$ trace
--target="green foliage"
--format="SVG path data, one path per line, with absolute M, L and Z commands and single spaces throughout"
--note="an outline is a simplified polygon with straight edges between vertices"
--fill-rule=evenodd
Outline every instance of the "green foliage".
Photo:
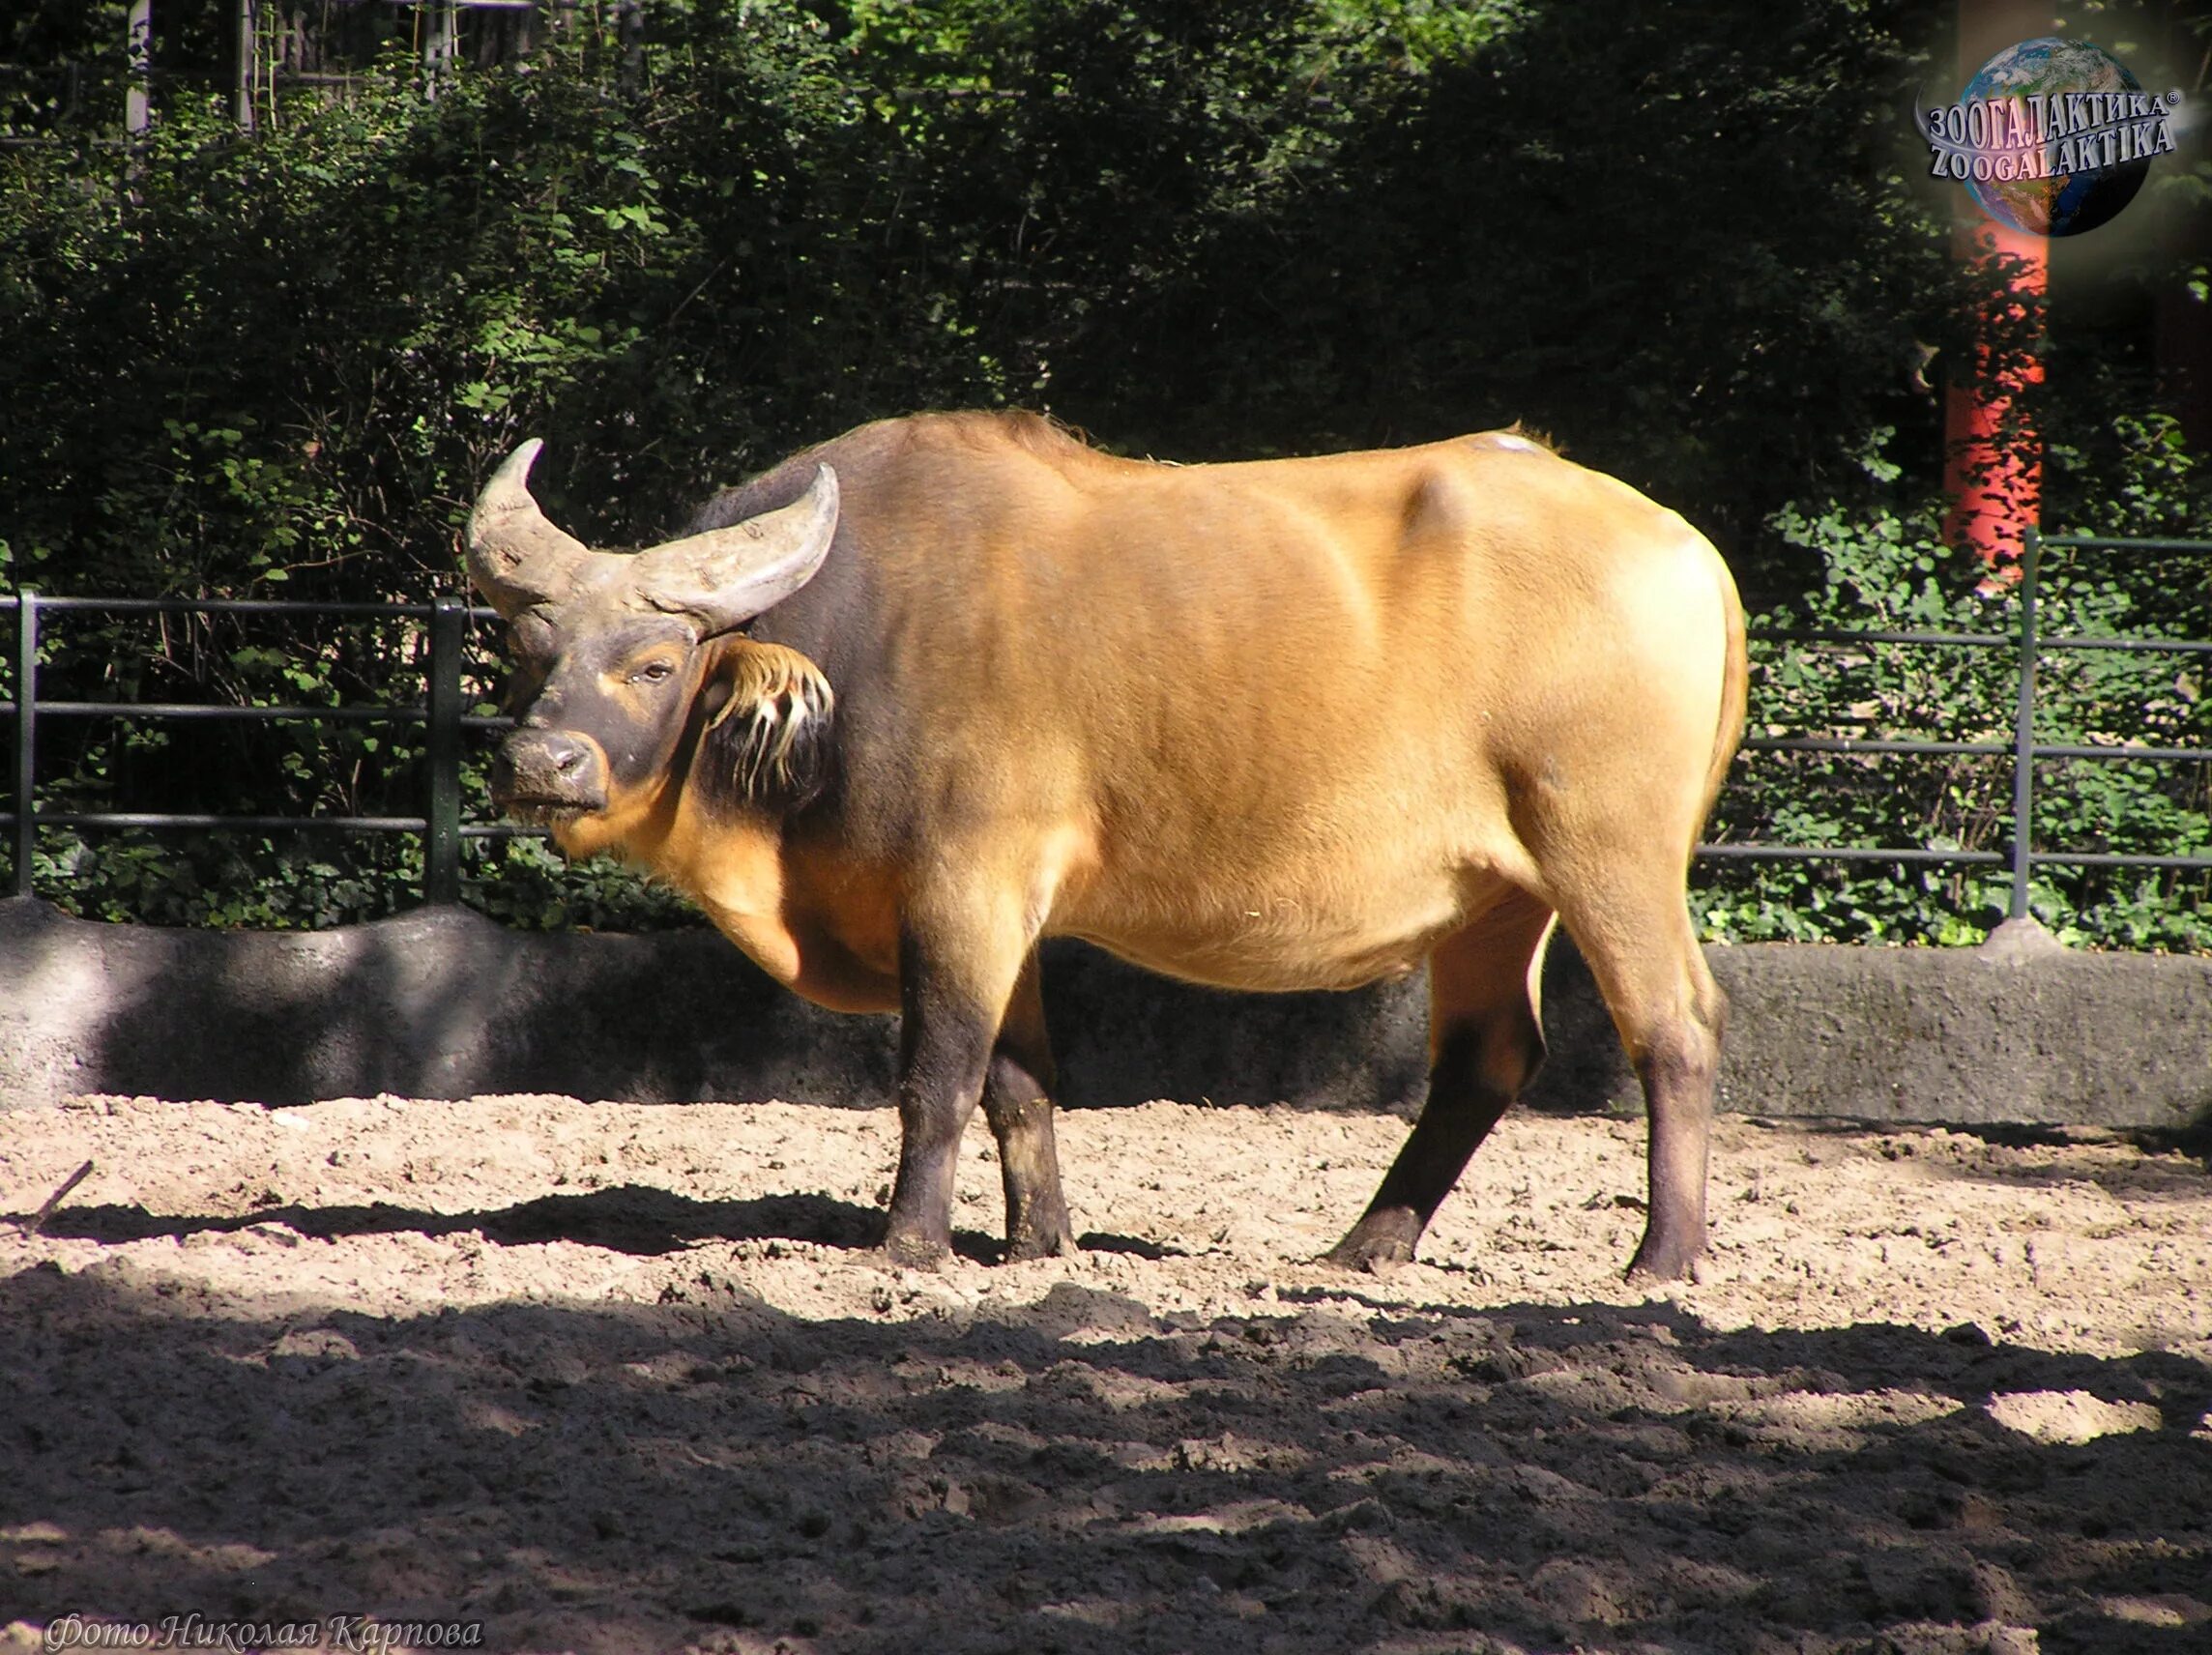
M 1939 17 L 1884 0 L 1825 0 L 1780 15 L 1754 0 L 1625 10 L 1576 0 L 655 0 L 633 44 L 609 6 L 465 18 L 465 69 L 425 81 L 420 7 L 325 8 L 317 46 L 357 77 L 343 96 L 288 88 L 243 138 L 228 110 L 230 8 L 220 0 L 158 3 L 152 138 L 120 143 L 122 0 L 36 0 L 0 28 L 0 580 L 65 593 L 421 600 L 460 590 L 456 536 L 480 479 L 524 435 L 548 439 L 538 489 L 556 518 L 603 545 L 654 538 L 704 492 L 864 419 L 929 406 L 1042 405 L 1124 449 L 1199 459 L 1412 441 L 1525 420 L 1714 532 L 1759 602 L 1790 597 L 1805 617 L 1971 602 L 1895 507 L 1936 483 L 1938 407 L 1918 374 L 1932 349 L 1961 359 L 1981 296 L 1947 255 L 1949 201 L 1915 193 L 1906 115 L 1949 43 Z M 48 808 L 421 814 L 420 725 L 139 725 L 55 719 L 41 739 Z M 137 837 L 47 835 L 43 888 L 83 911 L 194 922 L 333 924 L 411 902 L 421 848 L 406 835 Z M 227 616 L 167 623 L 78 616 L 57 631 L 43 671 L 52 696 L 335 706 L 421 702 L 420 629 L 335 619 L 276 629 Z M 2148 364 L 2057 315 L 2043 427 L 2052 440 L 2053 520 L 2110 530 L 2195 522 L 2193 456 L 2152 408 Z M 1763 867 L 1723 877 L 1734 934 L 1935 936 L 1988 916 L 1985 884 L 1931 875 L 1915 892 Z M 471 846 L 469 900 L 522 923 L 667 920 L 678 911 L 618 870 L 562 870 L 528 841 Z M 1764 666 L 1774 717 L 1851 729 L 1850 706 L 1949 722 L 1949 683 L 1884 656 Z M 1761 757 L 1733 818 L 1769 835 L 1888 835 L 1853 761 L 1791 761 L 1825 791 L 1788 799 Z M 1991 842 L 1991 781 L 1974 767 L 1906 785 L 1937 830 Z M 2124 806 L 2133 834 L 2186 831 L 2110 776 L 2068 785 L 2081 817 Z M 2065 886 L 2077 920 L 2177 945 L 2171 925 Z M 1973 666 L 1960 718 L 2000 716 L 1994 657 Z M 2130 593 L 2127 624 L 2160 620 L 2149 594 Z
M 704 925 L 699 912 L 670 890 L 648 882 L 622 865 L 603 858 L 581 864 L 568 863 L 545 841 L 520 837 L 464 863 L 463 892 L 466 902 L 492 918 L 522 929 L 660 930 Z
M 2016 648 L 1772 641 L 1754 644 L 1750 735 L 1993 742 L 2004 753 L 1927 756 L 1747 751 L 1739 757 L 1707 836 L 1733 842 L 2009 852 L 2019 661 Z M 1695 904 L 1707 936 L 1730 941 L 1811 940 L 1957 944 L 1980 941 L 2004 915 L 2011 891 L 2007 867 L 1714 862 L 1701 866 Z M 1768 628 L 1909 630 L 2019 636 L 2023 617 L 2016 589 L 1977 595 L 1974 567 L 1940 543 L 1934 506 L 1912 514 L 1782 511 L 1772 526 L 1784 541 L 1819 555 L 1826 580 L 1803 599 L 1761 618 Z M 2036 851 L 2184 857 L 2212 855 L 2212 764 L 2045 757 L 2035 763 L 2033 842 Z M 2045 744 L 2212 749 L 2199 655 L 2048 648 L 2039 656 L 2034 739 Z M 2050 546 L 2043 554 L 2037 619 L 2039 637 L 2212 638 L 2212 556 Z M 2032 881 L 2031 911 L 2064 941 L 2089 946 L 2212 951 L 2212 879 L 2203 872 L 2046 867 Z M 2168 443 L 2165 423 L 2123 418 L 2115 437 L 2136 458 L 2120 472 L 2109 519 L 2084 532 L 2157 535 L 2203 518 L 2194 463 Z
M 364 853 L 356 850 L 325 859 L 313 842 L 287 843 L 260 835 L 227 833 L 197 836 L 181 846 L 178 835 L 131 829 L 68 840 L 52 853 L 42 851 L 33 861 L 38 889 L 79 917 L 160 924 L 277 929 L 325 928 L 379 917 L 406 906 L 403 893 L 420 886 L 420 850 L 399 840 Z
M 1622 20 L 1578 5 L 1014 0 L 718 5 L 652 6 L 639 68 L 590 13 L 519 63 L 459 74 L 426 97 L 412 54 L 394 49 L 341 102 L 291 95 L 246 143 L 195 81 L 168 81 L 149 153 L 101 147 L 80 124 L 0 159 L 0 388 L 17 417 L 0 434 L 0 523 L 30 560 L 65 547 L 73 589 L 237 590 L 305 564 L 333 572 L 325 586 L 408 592 L 450 579 L 453 521 L 488 463 L 524 432 L 547 436 L 553 501 L 588 531 L 642 537 L 698 490 L 865 418 L 920 406 L 1039 401 L 1130 448 L 1195 458 L 1413 440 L 1524 419 L 1744 542 L 1768 510 L 1821 484 L 1872 421 L 1929 426 L 1933 406 L 1909 383 L 1921 339 L 1942 339 L 1958 298 L 1938 219 L 1906 191 L 1889 148 L 1926 47 L 1877 6 L 1829 1 L 1779 26 L 1748 0 Z M 157 7 L 159 27 L 207 31 L 206 5 Z M 97 34 L 46 48 L 90 64 Z

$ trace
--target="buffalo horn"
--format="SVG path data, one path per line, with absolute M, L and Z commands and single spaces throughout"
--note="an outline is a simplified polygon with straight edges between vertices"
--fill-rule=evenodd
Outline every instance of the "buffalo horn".
M 731 631 L 791 595 L 814 576 L 829 553 L 838 521 L 839 492 L 834 471 L 823 464 L 805 492 L 791 504 L 742 521 L 654 547 L 638 554 L 636 577 L 638 593 L 655 608 L 691 617 L 701 624 L 702 637 Z
M 586 546 L 555 526 L 544 516 L 527 486 L 527 474 L 543 444 L 534 437 L 515 450 L 482 488 L 469 520 L 467 532 L 467 568 L 472 583 L 489 604 L 509 621 L 539 602 L 560 600 L 571 588 L 577 571 L 592 555 Z

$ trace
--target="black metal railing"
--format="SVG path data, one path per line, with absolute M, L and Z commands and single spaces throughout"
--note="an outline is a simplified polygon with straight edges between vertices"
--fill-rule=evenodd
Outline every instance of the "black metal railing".
M 536 830 L 462 820 L 462 764 L 466 732 L 507 727 L 509 719 L 468 713 L 462 681 L 468 622 L 494 616 L 454 596 L 421 604 L 56 597 L 26 591 L 0 598 L 0 611 L 12 610 L 15 699 L 0 706 L 15 727 L 12 809 L 0 818 L 14 837 L 14 891 L 32 893 L 34 842 L 39 828 L 306 829 L 421 834 L 424 837 L 423 901 L 436 905 L 459 900 L 461 842 Z M 57 717 L 396 723 L 427 727 L 421 816 L 281 816 L 47 811 L 36 806 L 39 720 Z M 424 692 L 421 704 L 358 707 L 45 701 L 38 695 L 41 616 L 74 610 L 126 614 L 318 616 L 415 620 L 425 624 Z M 1699 846 L 1701 858 L 2010 866 L 2010 915 L 2027 915 L 2031 877 L 2036 866 L 2212 869 L 2212 857 L 2034 849 L 2032 830 L 2036 761 L 2053 759 L 2130 763 L 2203 762 L 2212 749 L 2038 741 L 2034 732 L 2038 662 L 2050 652 L 2083 650 L 2212 655 L 2212 641 L 2042 635 L 2037 624 L 2044 547 L 2212 554 L 2212 541 L 2040 535 L 2031 530 L 2025 539 L 2019 585 L 2019 626 L 2004 633 L 1832 628 L 1761 628 L 1755 641 L 2013 650 L 2019 658 L 2013 729 L 2008 740 L 1934 740 L 1819 736 L 1749 738 L 1743 750 L 1880 755 L 2011 756 L 2012 766 L 2011 843 L 2005 851 L 1927 846 L 1817 846 L 1764 843 L 1713 843 Z
M 1840 628 L 1765 628 L 1753 631 L 1754 640 L 1786 643 L 1822 642 L 2014 650 L 2018 656 L 2018 684 L 2011 737 L 2003 740 L 1927 740 L 1836 737 L 1747 737 L 1741 749 L 1906 755 L 2009 755 L 2013 763 L 2011 843 L 2006 851 L 1935 847 L 1847 847 L 1721 843 L 1700 845 L 1699 857 L 1709 858 L 1869 862 L 1905 864 L 2010 865 L 2009 918 L 2028 916 L 2032 871 L 2039 865 L 2190 870 L 2212 869 L 2212 857 L 2164 856 L 2033 848 L 2034 766 L 2042 758 L 2127 763 L 2200 762 L 2212 759 L 2212 748 L 2169 748 L 2132 743 L 2107 745 L 2037 741 L 2033 730 L 2040 657 L 2055 650 L 2212 654 L 2212 641 L 2043 635 L 2038 625 L 2043 549 L 2050 546 L 2132 553 L 2212 554 L 2212 541 L 2076 535 L 2047 536 L 2032 528 L 2024 535 L 2019 585 L 2019 625 L 2006 633 Z
M 460 897 L 460 847 L 463 839 L 511 836 L 537 830 L 462 821 L 461 769 L 466 731 L 507 728 L 510 719 L 468 713 L 462 685 L 467 625 L 472 619 L 496 619 L 494 612 L 450 596 L 420 604 L 49 596 L 26 590 L 0 598 L 0 612 L 14 610 L 12 663 L 15 700 L 0 702 L 0 713 L 15 724 L 12 810 L 0 815 L 14 841 L 14 893 L 33 894 L 35 839 L 40 828 L 99 829 L 134 828 L 263 831 L 306 830 L 417 834 L 423 836 L 423 901 L 451 905 Z M 58 717 L 186 721 L 373 723 L 425 727 L 427 745 L 421 816 L 276 815 L 42 810 L 36 805 L 39 721 Z M 424 699 L 414 705 L 307 706 L 44 700 L 38 693 L 42 616 L 87 611 L 114 615 L 233 615 L 416 621 L 424 625 Z

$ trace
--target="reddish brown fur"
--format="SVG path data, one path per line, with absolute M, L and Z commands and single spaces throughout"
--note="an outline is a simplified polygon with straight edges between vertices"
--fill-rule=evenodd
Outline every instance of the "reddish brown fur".
M 1421 1128 L 1340 1257 L 1368 1265 L 1406 1254 L 1480 1135 L 1541 1059 L 1535 980 L 1556 915 L 1587 956 L 1653 1103 L 1652 1218 L 1639 1266 L 1680 1274 L 1703 1241 L 1703 1135 L 1723 1008 L 1684 911 L 1685 870 L 1743 719 L 1742 615 L 1725 566 L 1680 517 L 1512 432 L 1368 454 L 1186 468 L 1115 458 L 1034 416 L 959 414 L 862 426 L 713 503 L 702 528 L 784 506 L 827 463 L 842 482 L 842 520 L 822 571 L 740 639 L 700 651 L 700 687 L 747 682 L 744 651 L 771 646 L 806 656 L 834 689 L 835 783 L 808 809 L 721 808 L 675 772 L 560 831 L 571 853 L 617 848 L 690 893 L 739 944 L 795 990 L 833 1006 L 905 1010 L 910 1025 L 908 1176 L 893 1208 L 892 1249 L 920 1261 L 942 1248 L 943 1120 L 974 1104 L 990 1040 L 1042 936 L 1081 935 L 1151 969 L 1237 989 L 1347 988 L 1430 960 L 1437 1076 Z

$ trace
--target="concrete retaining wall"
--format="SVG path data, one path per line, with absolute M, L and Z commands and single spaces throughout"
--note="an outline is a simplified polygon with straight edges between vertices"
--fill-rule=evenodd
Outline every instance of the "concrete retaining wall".
M 823 1013 L 776 987 L 718 936 L 703 931 L 645 937 L 512 934 L 464 910 L 431 911 L 328 934 L 214 933 L 80 923 L 33 899 L 0 900 L 0 1108 L 93 1091 L 281 1103 L 381 1092 L 445 1097 L 523 1089 L 634 1100 L 772 1097 L 871 1106 L 888 1103 L 897 1046 L 894 1021 Z M 1738 1113 L 1918 1122 L 2086 1124 L 2177 1129 L 2212 1118 L 2212 959 L 2071 953 L 2031 944 L 1976 951 L 1768 945 L 1709 948 L 1708 958 L 1732 1001 L 1721 1106 Z M 1112 1105 L 1161 1097 L 1374 1110 L 1411 1107 L 1425 1070 L 1424 997 L 1418 978 L 1348 995 L 1233 996 L 1166 983 L 1070 944 L 1046 950 L 1047 1009 L 1070 1105 Z M 1635 1110 L 1636 1089 L 1585 969 L 1562 944 L 1546 973 L 1546 1022 L 1553 1057 L 1528 1101 L 1537 1108 Z

